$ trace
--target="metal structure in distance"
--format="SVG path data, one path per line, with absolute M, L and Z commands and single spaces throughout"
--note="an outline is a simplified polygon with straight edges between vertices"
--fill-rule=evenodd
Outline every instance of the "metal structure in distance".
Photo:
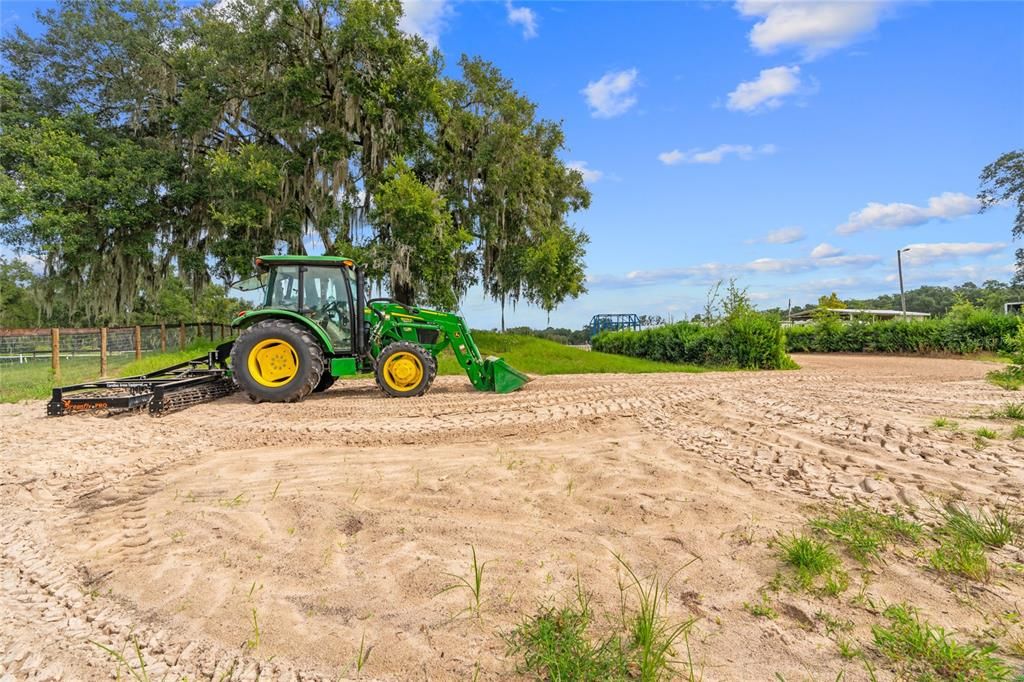
M 625 314 L 619 314 L 602 314 L 594 315 L 589 324 L 589 329 L 591 338 L 604 331 L 610 331 L 629 330 L 638 331 L 642 328 L 639 316 L 631 313 Z

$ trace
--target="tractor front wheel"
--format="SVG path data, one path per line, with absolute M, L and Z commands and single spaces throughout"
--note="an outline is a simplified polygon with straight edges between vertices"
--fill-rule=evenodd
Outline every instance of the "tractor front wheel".
M 296 402 L 303 399 L 318 385 L 324 372 L 325 360 L 323 349 L 307 328 L 297 323 L 279 319 L 272 319 L 259 322 L 243 331 L 234 343 L 230 355 L 232 374 L 238 387 L 255 402 Z
M 394 342 L 384 348 L 376 358 L 375 375 L 377 385 L 390 397 L 414 397 L 426 394 L 436 374 L 436 362 L 431 354 L 419 345 L 406 342 Z

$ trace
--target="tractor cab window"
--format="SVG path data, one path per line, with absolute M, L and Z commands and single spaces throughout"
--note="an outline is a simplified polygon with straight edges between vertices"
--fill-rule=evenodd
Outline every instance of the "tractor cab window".
M 303 312 L 316 322 L 326 332 L 332 343 L 336 352 L 346 352 L 352 350 L 351 313 L 349 279 L 347 275 L 348 268 L 337 266 L 307 266 L 303 278 Z
M 299 267 L 295 265 L 285 265 L 276 267 L 273 271 L 273 276 L 271 280 L 271 286 L 268 297 L 268 306 L 290 310 L 298 310 L 299 298 Z

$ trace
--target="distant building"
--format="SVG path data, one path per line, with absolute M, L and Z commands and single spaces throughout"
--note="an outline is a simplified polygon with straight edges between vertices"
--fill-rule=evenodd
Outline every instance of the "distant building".
M 844 309 L 831 309 L 832 313 L 836 314 L 840 320 L 849 321 L 867 319 L 874 321 L 901 319 L 905 316 L 901 310 L 865 309 Z M 821 307 L 792 314 L 790 318 L 794 324 L 800 324 L 812 322 L 823 309 Z M 915 320 L 926 319 L 930 317 L 929 313 L 907 311 L 905 314 L 906 318 Z
M 1024 306 L 1024 302 L 1005 302 L 1004 305 L 1004 313 L 1007 314 L 1020 315 Z

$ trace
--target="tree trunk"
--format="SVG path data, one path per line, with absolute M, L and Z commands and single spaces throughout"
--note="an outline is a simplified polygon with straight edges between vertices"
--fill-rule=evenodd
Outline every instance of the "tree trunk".
M 501 332 L 505 334 L 505 297 L 502 293 L 501 300 Z

